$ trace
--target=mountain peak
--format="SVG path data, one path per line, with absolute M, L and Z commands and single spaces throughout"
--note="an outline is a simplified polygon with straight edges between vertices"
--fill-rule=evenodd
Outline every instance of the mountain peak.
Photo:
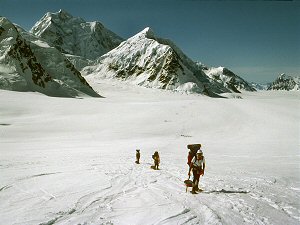
M 73 16 L 69 13 L 66 11 L 62 9 L 61 9 L 57 12 L 53 12 L 55 13 L 49 12 L 47 12 L 35 25 L 32 29 L 40 23 L 47 24 L 47 26 L 57 26 L 57 24 L 66 23 L 67 23 L 70 21 L 76 21 L 80 23 L 84 23 L 85 22 L 82 18 Z
M 141 31 L 135 35 L 131 38 L 129 39 L 142 39 L 146 38 L 151 39 L 156 39 L 156 37 L 154 31 L 149 27 L 147 27 L 145 28 Z
M 141 31 L 141 33 L 145 33 L 145 35 L 149 36 L 147 35 L 154 36 L 154 32 L 150 27 L 146 27 L 146 29 L 145 27 L 143 31 Z
M 7 19 L 3 17 L 0 17 L 0 73 L 0 89 L 22 91 L 36 91 L 51 96 L 75 97 L 84 94 L 97 97 L 99 96 L 88 84 L 71 62 L 59 51 L 55 48 L 51 48 L 41 40 L 34 36 L 29 34 L 24 30 L 18 29 Z
M 287 79 L 288 77 L 285 73 L 281 73 L 278 77 L 278 79 Z
M 6 32 L 9 32 L 9 36 L 12 37 L 16 37 L 17 33 L 17 29 L 16 28 L 11 21 L 10 21 L 5 17 L 1 17 L 0 15 L 0 37 L 1 37 L 2 34 Z M 2 38 L 0 38 L 0 40 L 1 41 Z
M 268 89 L 269 90 L 288 90 L 286 91 L 295 90 L 300 90 L 300 78 L 298 77 L 293 77 L 289 75 L 284 74 L 286 73 L 281 73 L 278 77 L 271 85 Z
M 87 22 L 79 17 L 74 17 L 62 9 L 55 13 L 47 13 L 42 19 L 37 22 L 31 30 L 33 34 L 43 38 L 52 46 L 55 47 L 62 52 L 66 54 L 81 56 L 87 59 L 95 59 L 106 53 L 119 45 L 123 40 L 123 39 L 111 31 L 107 29 L 99 22 Z
M 0 22 L 1 28 L 2 26 L 4 30 L 4 27 L 10 26 L 8 27 L 13 27 L 13 24 L 5 17 L 0 16 Z
M 103 77 L 121 79 L 130 83 L 152 88 L 157 88 L 169 90 L 188 92 L 202 93 L 209 96 L 216 97 L 220 97 L 218 94 L 229 90 L 217 84 L 215 88 L 210 82 L 209 79 L 197 65 L 190 59 L 170 40 L 161 38 L 156 36 L 150 27 L 146 27 L 141 31 L 121 44 L 117 47 L 103 56 L 97 61 L 97 65 L 85 68 L 84 73 L 98 79 Z
M 249 91 L 255 91 L 255 89 L 247 83 L 247 82 L 227 68 L 222 66 L 216 67 L 211 67 L 209 68 L 205 66 L 202 66 L 203 70 L 208 77 L 214 81 L 221 84 L 228 89 L 234 92 L 239 93 L 244 90 Z
M 42 21 L 57 22 L 61 20 L 63 21 L 68 20 L 74 17 L 66 11 L 61 9 L 57 12 L 48 12 L 42 17 L 40 21 Z
M 59 13 L 55 13 L 62 19 L 68 19 L 74 17 L 66 11 L 62 9 L 61 9 L 57 12 Z
M 66 10 L 62 9 L 61 9 L 57 12 L 60 14 L 64 14 L 69 15 L 69 14 Z

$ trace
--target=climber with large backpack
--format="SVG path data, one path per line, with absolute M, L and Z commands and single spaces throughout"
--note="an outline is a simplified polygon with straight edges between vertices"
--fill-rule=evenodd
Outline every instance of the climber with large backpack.
M 152 155 L 152 157 L 154 161 L 154 168 L 152 169 L 157 170 L 159 169 L 159 167 L 158 169 L 160 161 L 160 157 L 158 151 L 154 151 L 156 152 Z
M 199 149 L 196 154 L 196 157 L 191 161 L 189 170 L 188 174 L 190 178 L 190 176 L 191 170 L 193 173 L 193 181 L 192 186 L 193 188 L 191 192 L 192 194 L 196 194 L 196 191 L 201 191 L 201 189 L 199 189 L 199 181 L 201 174 L 202 176 L 204 175 L 205 165 L 205 158 L 204 158 L 202 150 Z
M 188 144 L 187 147 L 189 150 L 187 160 L 188 168 L 190 172 L 190 167 L 193 159 L 196 158 L 196 154 L 199 149 L 201 148 L 201 144 Z M 188 178 L 188 179 L 184 181 L 186 188 L 186 193 L 188 189 L 188 188 L 193 186 L 193 182 L 194 181 L 190 180 L 190 174 Z

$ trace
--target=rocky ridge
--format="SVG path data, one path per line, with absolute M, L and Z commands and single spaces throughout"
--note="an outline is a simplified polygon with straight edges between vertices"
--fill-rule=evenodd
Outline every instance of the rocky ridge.
M 283 73 L 281 74 L 280 74 L 276 80 L 269 86 L 267 90 L 278 90 L 295 91 L 300 90 L 300 77 L 294 77 L 287 75 Z
M 219 93 L 230 92 L 227 88 L 209 79 L 204 72 L 173 43 L 169 40 L 157 37 L 149 27 L 145 29 L 122 43 L 117 47 L 99 58 L 94 65 L 84 68 L 83 73 L 98 79 L 105 78 L 117 78 L 130 83 L 152 88 L 199 93 L 214 97 L 217 97 Z
M 0 17 L 0 87 L 1 89 L 21 91 L 35 91 L 43 93 L 50 96 L 71 97 L 75 97 L 83 94 L 98 97 L 99 96 L 89 85 L 81 75 L 68 60 L 57 50 L 48 46 L 48 44 L 36 39 L 28 40 L 22 36 L 27 32 L 17 27 L 4 17 Z M 65 71 L 58 72 L 56 68 L 61 66 Z M 58 60 L 56 62 L 52 60 Z
M 87 22 L 80 18 L 74 17 L 64 10 L 60 10 L 59 12 L 53 13 L 48 12 L 34 25 L 30 31 L 33 34 L 44 39 L 49 45 L 54 47 L 66 54 L 71 55 L 79 56 L 89 60 L 93 60 L 106 53 L 119 45 L 124 40 L 122 38 L 106 28 L 99 22 Z

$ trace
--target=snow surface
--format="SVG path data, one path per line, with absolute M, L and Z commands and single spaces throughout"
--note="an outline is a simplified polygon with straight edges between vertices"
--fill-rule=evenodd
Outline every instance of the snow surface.
M 246 92 L 239 94 L 244 99 L 215 99 L 199 95 L 190 95 L 130 86 L 114 81 L 103 80 L 99 83 L 89 80 L 94 89 L 107 98 L 96 98 L 86 97 L 81 99 L 53 98 L 37 93 L 24 93 L 0 90 L 0 224 L 127 224 L 300 224 L 299 129 L 300 113 L 299 92 Z M 190 143 L 202 143 L 207 165 L 205 176 L 200 179 L 200 186 L 205 190 L 197 195 L 186 192 L 183 182 L 187 177 L 188 170 L 186 162 L 187 152 L 186 145 Z M 149 169 L 152 162 L 151 156 L 156 149 L 160 152 L 161 160 L 160 170 L 156 171 Z M 136 148 L 141 149 L 141 165 L 134 164 Z

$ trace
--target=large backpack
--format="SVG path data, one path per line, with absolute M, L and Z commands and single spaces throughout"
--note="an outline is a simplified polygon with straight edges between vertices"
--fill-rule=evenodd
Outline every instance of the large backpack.
M 187 145 L 187 148 L 190 150 L 188 156 L 188 160 L 187 164 L 190 166 L 191 163 L 193 158 L 196 156 L 197 151 L 201 148 L 201 144 L 191 144 Z

